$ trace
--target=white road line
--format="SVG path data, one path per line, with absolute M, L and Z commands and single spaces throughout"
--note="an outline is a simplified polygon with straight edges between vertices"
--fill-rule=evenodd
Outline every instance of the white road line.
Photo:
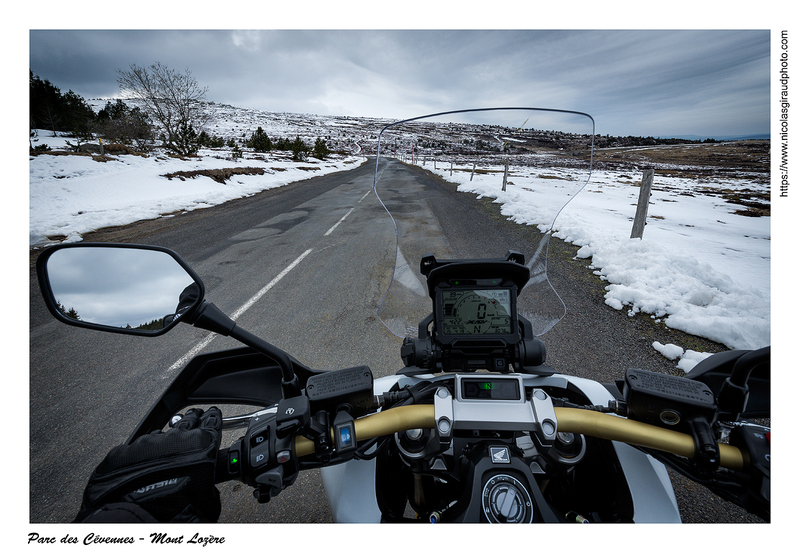
M 325 236 L 329 236 L 348 216 L 354 211 L 355 207 L 353 207 L 323 235 Z M 372 190 L 370 189 L 359 199 L 357 203 L 359 203 L 363 200 L 369 195 Z
M 354 211 L 355 207 L 353 207 L 337 222 L 323 235 L 325 236 L 329 236 L 347 217 L 348 216 Z
M 231 319 L 235 321 L 294 268 L 308 255 L 312 252 L 312 249 L 308 249 L 289 265 L 271 281 L 231 315 Z M 211 343 L 217 334 L 210 334 L 204 338 L 170 367 L 165 372 L 162 378 L 166 378 L 171 372 L 180 368 L 190 359 L 196 355 Z M 323 235 L 328 236 L 354 211 L 355 207 L 353 207 L 336 223 Z M 360 203 L 373 191 L 370 188 L 357 202 Z
M 163 373 L 161 378 L 165 379 L 174 371 L 182 367 L 188 360 L 192 358 L 205 348 L 217 335 L 212 333 L 198 343 Z
M 274 278 L 232 314 L 231 319 L 235 321 L 293 269 L 307 256 L 314 250 L 308 249 L 283 270 Z M 165 372 L 162 378 L 166 378 L 171 372 L 178 369 L 186 362 L 208 346 L 217 335 L 215 334 L 210 334 L 203 339 L 171 366 Z
M 234 321 L 245 312 L 257 301 L 302 261 L 305 257 L 311 253 L 313 249 L 308 249 L 282 271 L 271 281 L 258 292 L 236 311 L 231 317 Z

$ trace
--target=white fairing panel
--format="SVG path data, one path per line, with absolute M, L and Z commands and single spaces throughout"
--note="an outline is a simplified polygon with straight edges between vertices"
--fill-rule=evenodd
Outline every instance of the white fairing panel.
M 377 504 L 375 493 L 375 461 L 353 460 L 342 464 L 323 468 L 321 472 L 324 488 L 332 513 L 334 521 L 338 523 L 380 523 L 381 513 Z
M 666 469 L 662 463 L 623 443 L 613 442 L 616 453 L 621 463 L 633 499 L 634 509 L 634 523 L 681 523 L 681 517 L 670 479 Z

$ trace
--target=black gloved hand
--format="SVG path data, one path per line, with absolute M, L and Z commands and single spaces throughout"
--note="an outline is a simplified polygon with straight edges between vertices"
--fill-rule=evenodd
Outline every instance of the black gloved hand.
M 217 522 L 221 508 L 218 489 L 213 485 L 217 454 L 221 439 L 222 417 L 219 408 L 213 407 L 204 412 L 199 409 L 192 409 L 170 430 L 142 436 L 129 445 L 121 445 L 113 448 L 92 474 L 85 490 L 81 507 L 75 522 L 120 522 L 133 519 L 144 522 Z

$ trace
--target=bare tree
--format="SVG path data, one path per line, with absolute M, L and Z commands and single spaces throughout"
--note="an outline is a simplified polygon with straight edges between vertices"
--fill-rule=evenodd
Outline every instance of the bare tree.
M 205 95 L 208 89 L 199 87 L 188 68 L 182 74 L 157 62 L 148 68 L 131 65 L 129 71 L 120 71 L 117 81 L 124 96 L 141 101 L 141 109 L 162 128 L 164 145 L 182 156 L 197 152 L 197 134 L 210 119 L 210 114 L 204 109 Z

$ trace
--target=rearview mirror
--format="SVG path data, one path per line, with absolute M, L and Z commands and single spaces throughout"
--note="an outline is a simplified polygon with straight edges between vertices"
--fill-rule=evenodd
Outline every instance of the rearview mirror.
M 44 251 L 37 260 L 37 272 L 45 303 L 52 314 L 61 321 L 75 326 L 128 334 L 153 335 L 163 334 L 203 301 L 204 287 L 199 277 L 172 251 L 160 247 L 124 244 L 60 244 Z

